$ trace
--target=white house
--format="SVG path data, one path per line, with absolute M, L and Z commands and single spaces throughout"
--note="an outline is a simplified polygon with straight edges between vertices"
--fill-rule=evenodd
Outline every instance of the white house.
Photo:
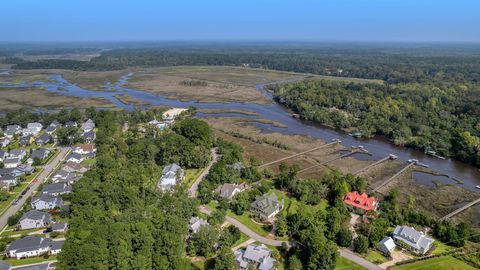
M 23 230 L 27 229 L 38 228 L 46 227 L 50 224 L 52 220 L 52 216 L 48 213 L 40 211 L 35 210 L 31 210 L 23 214 L 19 221 L 20 228 Z
M 64 194 L 71 193 L 72 189 L 72 186 L 71 186 L 66 183 L 52 183 L 54 184 L 50 184 L 44 185 L 44 186 L 42 190 L 42 194 L 45 194 L 53 196 L 63 195 Z
M 53 196 L 46 194 L 41 194 L 40 196 L 36 197 L 32 197 L 31 203 L 32 209 L 39 210 L 53 209 L 58 208 L 63 206 L 63 200 L 59 197 Z
M 8 187 L 16 186 L 17 184 L 18 183 L 16 178 L 15 175 L 10 174 L 7 174 L 0 176 L 0 182 L 5 184 L 9 186 Z
M 8 257 L 20 259 L 22 258 L 39 256 L 49 252 L 52 240 L 49 238 L 45 238 L 37 236 L 26 236 L 26 237 L 13 241 L 10 245 L 6 250 Z
M 420 232 L 411 227 L 407 226 L 397 226 L 394 231 L 392 235 L 395 241 L 399 246 L 404 247 L 408 249 L 412 252 L 416 254 L 423 255 L 431 248 L 434 241 L 434 239 L 427 236 L 422 232 Z
M 391 237 L 387 236 L 378 243 L 377 248 L 379 250 L 384 254 L 388 256 L 390 256 L 391 252 L 396 248 L 396 245 L 394 241 Z
M 192 217 L 189 222 L 189 228 L 190 232 L 195 233 L 197 233 L 202 226 L 205 226 L 210 224 L 205 220 L 201 218 L 197 217 Z
M 26 157 L 28 153 L 26 149 L 14 149 L 9 152 L 9 157 L 16 158 L 20 158 L 21 160 L 25 158 Z
M 219 194 L 220 197 L 230 200 L 237 194 L 247 189 L 248 187 L 245 183 L 239 184 L 234 184 L 226 183 L 221 186 L 219 186 L 216 190 L 215 188 L 215 192 Z
M 41 131 L 43 129 L 43 125 L 42 124 L 37 122 L 32 122 L 34 123 L 29 123 L 27 124 L 27 128 L 38 129 L 36 130 Z
M 96 148 L 94 144 L 81 144 L 77 146 L 73 149 L 73 152 L 81 155 L 85 155 L 87 154 L 94 153 L 96 152 Z
M 71 154 L 67 157 L 66 162 L 68 162 L 81 163 L 84 159 L 85 158 L 81 155 L 76 153 L 73 153 Z
M 21 158 L 17 157 L 9 157 L 5 159 L 4 158 L 3 164 L 4 162 L 4 168 L 14 168 L 18 167 L 21 163 Z
M 62 248 L 64 244 L 65 240 L 53 240 L 51 244 L 50 250 L 50 254 L 53 255 L 58 255 L 62 249 Z
M 81 125 L 81 129 L 85 132 L 89 132 L 93 130 L 95 127 L 95 122 L 94 124 L 93 120 L 89 119 Z
M 157 185 L 158 188 L 164 191 L 169 190 L 174 186 L 178 183 L 177 182 L 182 180 L 184 176 L 184 171 L 181 167 L 174 163 L 169 165 L 168 165 L 164 168 L 162 172 L 162 176 L 158 182 Z
M 11 141 L 8 137 L 4 137 L 6 138 L 1 138 L 0 141 L 0 147 L 5 147 L 9 145 Z

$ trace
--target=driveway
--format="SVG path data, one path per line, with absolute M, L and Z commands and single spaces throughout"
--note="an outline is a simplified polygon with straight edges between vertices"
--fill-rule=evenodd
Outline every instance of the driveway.
M 70 151 L 70 147 L 62 147 L 59 154 L 49 163 L 43 167 L 43 171 L 36 177 L 37 181 L 31 185 L 30 183 L 30 188 L 22 198 L 18 201 L 16 205 L 12 205 L 3 212 L 0 218 L 0 228 L 4 228 L 7 224 L 8 218 L 13 215 L 21 209 L 27 200 L 50 175 L 58 164 L 62 162 L 66 156 Z
M 374 264 L 355 254 L 351 251 L 347 249 L 344 248 L 339 250 L 340 255 L 345 258 L 358 264 L 370 270 L 382 270 L 384 269 L 378 266 L 379 265 Z
M 216 163 L 218 160 L 219 156 L 217 153 L 217 148 L 212 148 L 211 151 L 211 155 L 212 159 L 206 168 L 200 175 L 192 185 L 188 191 L 189 195 L 190 198 L 196 197 L 196 193 L 199 185 L 202 180 L 207 176 L 210 170 L 214 163 Z

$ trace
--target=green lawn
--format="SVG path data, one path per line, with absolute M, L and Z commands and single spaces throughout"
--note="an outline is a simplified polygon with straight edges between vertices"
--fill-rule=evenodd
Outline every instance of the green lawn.
M 445 252 L 449 251 L 453 249 L 453 247 L 447 245 L 437 240 L 437 241 L 434 242 L 434 248 L 432 252 L 433 255 L 441 254 Z
M 81 162 L 81 164 L 86 166 L 89 167 L 93 166 L 96 162 L 96 158 L 91 158 L 93 159 L 85 159 L 85 160 Z
M 35 228 L 33 229 L 19 230 L 5 231 L 0 234 L 1 237 L 4 237 L 14 235 L 20 235 L 27 234 L 33 232 L 42 230 L 42 228 Z M 45 229 L 44 227 L 43 229 Z
M 43 256 L 41 257 L 35 257 L 17 260 L 18 259 L 4 259 L 4 261 L 12 265 L 13 266 L 18 266 L 30 264 L 46 262 L 47 261 L 55 260 L 56 258 L 56 256 L 49 256 L 48 259 L 43 258 Z
M 200 168 L 202 169 L 186 169 L 185 172 L 185 178 L 183 182 L 187 188 L 190 188 L 193 184 L 195 181 L 204 170 L 204 168 Z
M 237 215 L 230 210 L 227 210 L 227 215 L 239 221 L 253 231 L 260 235 L 264 237 L 268 235 L 269 231 L 266 231 L 263 227 L 263 225 L 258 224 L 252 221 L 250 217 L 250 213 L 246 210 L 241 216 Z
M 241 232 L 240 233 L 241 236 L 239 240 L 235 242 L 232 246 L 232 248 L 239 245 L 244 242 L 248 240 L 249 238 L 248 236 Z
M 367 254 L 361 256 L 363 257 L 367 260 L 371 262 L 376 264 L 380 264 L 389 260 L 379 252 L 375 250 L 369 250 Z
M 365 270 L 367 269 L 351 261 L 339 256 L 337 259 L 335 269 L 338 270 Z
M 446 270 L 470 270 L 477 269 L 462 261 L 455 258 L 451 256 L 442 256 L 444 257 L 439 257 L 408 264 L 403 265 L 391 268 L 397 270 L 421 270 L 425 269 Z

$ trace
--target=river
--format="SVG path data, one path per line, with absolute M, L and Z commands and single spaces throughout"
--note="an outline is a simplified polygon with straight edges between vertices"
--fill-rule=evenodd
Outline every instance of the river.
M 51 92 L 63 95 L 86 98 L 94 97 L 107 99 L 115 105 L 124 109 L 131 111 L 136 108 L 134 104 L 124 104 L 113 95 L 120 94 L 125 94 L 153 106 L 188 107 L 192 106 L 201 109 L 211 109 L 238 110 L 256 112 L 256 116 L 233 113 L 209 114 L 199 113 L 197 115 L 204 118 L 221 116 L 230 117 L 247 117 L 253 119 L 267 119 L 280 123 L 286 127 L 279 127 L 269 124 L 254 122 L 254 124 L 264 132 L 278 132 L 284 134 L 296 134 L 309 136 L 327 141 L 336 138 L 341 139 L 343 145 L 349 147 L 361 144 L 372 154 L 365 158 L 377 160 L 392 154 L 397 155 L 399 160 L 406 161 L 410 159 L 416 159 L 425 164 L 438 173 L 463 182 L 462 187 L 472 191 L 479 192 L 474 186 L 480 185 L 480 171 L 475 167 L 450 159 L 443 160 L 426 155 L 422 152 L 408 148 L 395 146 L 383 138 L 361 139 L 354 138 L 344 132 L 292 117 L 289 110 L 274 102 L 271 94 L 264 89 L 265 84 L 258 84 L 255 88 L 272 101 L 270 104 L 242 103 L 231 102 L 223 103 L 188 101 L 183 101 L 153 94 L 149 92 L 135 89 L 131 89 L 124 87 L 128 80 L 134 73 L 128 73 L 115 83 L 108 83 L 100 90 L 92 90 L 82 88 L 65 80 L 61 75 L 50 75 L 48 82 L 40 82 L 12 84 L 0 84 L 0 88 L 4 87 L 20 89 L 33 86 L 41 87 Z

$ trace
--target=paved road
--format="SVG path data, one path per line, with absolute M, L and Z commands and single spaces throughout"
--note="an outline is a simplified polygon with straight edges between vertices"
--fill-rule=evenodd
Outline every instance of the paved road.
M 245 234 L 249 237 L 254 239 L 257 241 L 267 245 L 276 246 L 281 246 L 283 242 L 289 244 L 287 245 L 291 245 L 292 244 L 288 241 L 282 241 L 271 239 L 266 238 L 262 236 L 261 236 L 248 228 L 248 227 L 232 217 L 226 216 L 226 220 L 234 226 L 238 228 L 241 232 Z M 200 206 L 199 210 L 204 213 L 208 215 L 212 212 L 208 209 L 202 206 Z
M 196 197 L 196 193 L 199 185 L 202 180 L 207 176 L 213 164 L 217 162 L 219 157 L 219 156 L 217 153 L 217 148 L 212 148 L 211 151 L 211 155 L 212 159 L 206 168 L 196 180 L 190 188 L 188 192 L 189 193 L 189 197 Z
M 379 267 L 379 266 L 368 261 L 358 256 L 351 251 L 349 250 L 344 248 L 339 250 L 341 256 L 358 264 L 370 270 L 383 270 L 383 268 Z
M 53 171 L 54 169 L 66 156 L 69 153 L 70 149 L 69 147 L 63 147 L 58 155 L 48 164 L 43 167 L 43 171 L 36 177 L 37 180 L 31 187 L 27 192 L 18 202 L 16 205 L 11 205 L 8 209 L 4 211 L 0 218 L 0 228 L 4 228 L 7 224 L 8 218 L 13 215 L 20 210 L 27 200 L 33 193 L 45 180 Z
M 49 267 L 51 263 L 55 263 L 58 261 L 56 260 L 45 261 L 47 262 L 36 263 L 28 264 L 20 266 L 15 266 L 11 268 L 17 270 L 22 270 L 26 268 L 27 269 L 32 269 L 31 266 L 35 266 L 39 267 L 44 265 L 48 267 Z M 40 269 L 44 269 L 42 268 L 37 268 Z

